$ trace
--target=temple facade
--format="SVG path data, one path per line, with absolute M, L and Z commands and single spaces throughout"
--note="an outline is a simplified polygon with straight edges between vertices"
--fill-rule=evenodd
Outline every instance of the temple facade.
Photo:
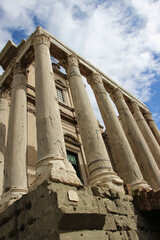
M 124 184 L 129 185 L 133 191 L 137 190 L 156 191 L 160 188 L 160 132 L 154 121 L 148 108 L 141 102 L 99 70 L 55 38 L 40 26 L 26 41 L 22 40 L 18 47 L 10 40 L 0 53 L 0 63 L 5 72 L 0 77 L 0 204 L 0 212 L 3 212 L 18 199 L 34 191 L 48 179 L 56 184 L 60 183 L 69 186 L 80 188 L 84 186 L 98 187 L 112 190 L 121 194 L 125 195 Z M 105 125 L 105 132 L 98 122 L 92 108 L 82 76 L 86 78 L 92 89 Z M 70 195 L 71 201 L 77 201 L 77 194 Z M 117 107 L 118 117 L 112 103 Z

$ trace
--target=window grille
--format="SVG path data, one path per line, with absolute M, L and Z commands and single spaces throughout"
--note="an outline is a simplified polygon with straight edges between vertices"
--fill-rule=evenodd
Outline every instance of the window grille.
M 64 103 L 63 92 L 63 90 L 58 88 L 56 88 L 57 97 L 59 102 Z
M 70 163 L 71 163 L 75 170 L 77 174 L 77 175 L 82 182 L 82 180 L 80 174 L 79 166 L 78 161 L 78 155 L 75 153 L 67 150 L 67 158 Z

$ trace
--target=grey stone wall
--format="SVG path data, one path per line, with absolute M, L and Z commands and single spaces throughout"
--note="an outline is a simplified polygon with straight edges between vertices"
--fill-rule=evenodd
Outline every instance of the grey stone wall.
M 146 213 L 140 214 L 135 208 L 133 204 L 133 198 L 129 195 L 124 195 L 111 190 L 110 191 L 104 188 L 92 187 L 84 187 L 78 188 L 59 183 L 54 183 L 48 180 L 41 185 L 36 190 L 25 195 L 0 215 L 0 240 L 16 239 L 17 240 L 99 240 L 97 239 L 106 240 L 153 240 L 160 239 L 160 226 L 159 222 L 160 214 L 157 212 Z

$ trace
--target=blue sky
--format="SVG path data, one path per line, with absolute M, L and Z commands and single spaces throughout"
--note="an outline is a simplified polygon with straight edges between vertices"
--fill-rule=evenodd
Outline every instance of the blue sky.
M 57 38 L 74 50 L 93 64 L 136 97 L 148 106 L 159 128 L 160 128 L 160 35 L 160 0 L 68 0 L 13 0 L 0 0 L 0 17 L 1 21 L 0 28 L 0 51 L 9 39 L 18 44 L 22 38 L 27 39 L 30 34 L 34 31 L 37 25 L 40 25 L 47 30 Z M 86 83 L 88 92 L 97 118 L 101 121 L 97 106 L 91 89 Z M 3 69 L 0 69 L 1 74 Z

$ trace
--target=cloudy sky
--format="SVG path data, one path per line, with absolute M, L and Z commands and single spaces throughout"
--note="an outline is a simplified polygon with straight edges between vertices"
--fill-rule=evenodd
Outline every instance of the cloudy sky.
M 18 44 L 22 38 L 27 39 L 30 34 L 34 31 L 37 25 L 40 25 L 61 41 L 93 64 L 136 97 L 147 105 L 152 113 L 157 124 L 160 129 L 160 0 L 13 0 L 0 0 L 0 51 L 9 39 Z M 88 91 L 97 116 L 99 118 L 91 89 L 87 86 Z M 2 75 L 2 68 L 0 72 Z

